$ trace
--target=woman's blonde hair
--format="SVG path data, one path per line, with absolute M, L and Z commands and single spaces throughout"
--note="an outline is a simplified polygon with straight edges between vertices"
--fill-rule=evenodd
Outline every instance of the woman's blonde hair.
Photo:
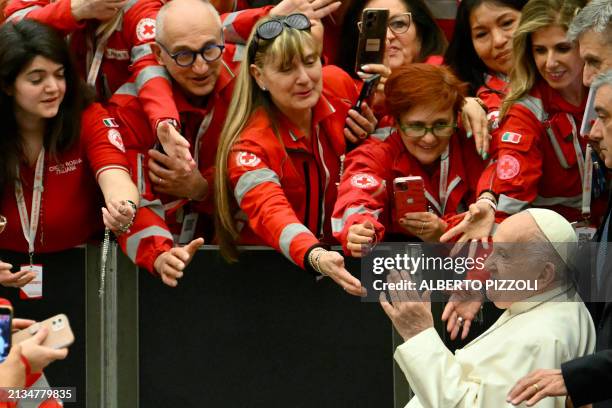
M 502 106 L 501 117 L 505 115 L 511 105 L 528 94 L 535 84 L 538 73 L 532 51 L 532 33 L 552 25 L 557 25 L 567 30 L 574 16 L 585 4 L 586 0 L 530 0 L 523 9 L 520 22 L 513 39 L 513 51 L 514 65 L 510 75 L 510 91 L 505 98 Z
M 270 118 L 275 134 L 280 138 L 278 131 L 274 126 L 275 109 L 269 93 L 260 89 L 250 72 L 250 65 L 254 64 L 261 69 L 267 64 L 275 64 L 281 70 L 290 68 L 296 56 L 303 60 L 306 56 L 306 47 L 313 49 L 319 58 L 320 49 L 309 31 L 295 29 L 284 26 L 283 30 L 279 36 L 270 40 L 261 39 L 255 35 L 257 28 L 266 22 L 276 18 L 270 17 L 259 21 L 253 29 L 246 46 L 246 60 L 242 62 L 236 81 L 235 87 L 219 142 L 216 159 L 215 180 L 215 222 L 216 234 L 222 256 L 228 261 L 232 262 L 237 260 L 238 254 L 236 243 L 239 236 L 239 231 L 236 225 L 234 215 L 237 210 L 229 179 L 227 162 L 233 146 L 238 142 L 240 135 L 254 112 L 262 107 Z

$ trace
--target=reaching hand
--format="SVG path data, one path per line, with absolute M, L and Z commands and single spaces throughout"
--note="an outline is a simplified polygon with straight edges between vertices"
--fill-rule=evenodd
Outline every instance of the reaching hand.
M 183 278 L 183 271 L 191 261 L 197 250 L 204 242 L 204 238 L 198 238 L 183 247 L 175 247 L 166 252 L 165 252 L 158 256 L 154 263 L 154 268 L 160 275 L 163 283 L 171 287 L 176 287 L 178 284 L 178 279 Z
M 462 109 L 462 120 L 463 126 L 467 133 L 469 139 L 472 134 L 475 139 L 476 149 L 479 155 L 485 160 L 488 158 L 488 154 L 491 137 L 488 131 L 488 124 L 487 113 L 477 101 L 475 100 L 478 99 L 469 97 L 465 99 L 465 103 Z
M 78 21 L 90 19 L 96 19 L 102 21 L 110 20 L 120 10 L 128 3 L 128 0 L 71 0 L 71 12 L 75 20 Z
M 180 162 L 162 153 L 155 150 L 149 150 L 149 159 L 148 163 L 149 169 L 149 176 L 154 190 L 158 193 L 168 194 L 176 197 L 185 198 L 196 200 L 203 200 L 208 193 L 208 183 L 197 168 L 186 171 Z
M 416 290 L 407 289 L 405 290 L 395 290 L 389 289 L 388 291 L 391 298 L 391 303 L 389 303 L 384 292 L 381 292 L 379 298 L 381 305 L 402 338 L 406 341 L 423 331 L 433 326 L 433 317 L 431 313 L 430 292 L 425 292 L 422 299 Z M 387 283 L 397 284 L 401 281 L 411 282 L 409 274 L 405 271 L 400 271 L 392 270 L 387 277 Z
M 104 225 L 116 234 L 120 234 L 128 231 L 132 224 L 136 215 L 136 210 L 131 204 L 124 200 L 119 201 L 117 200 L 112 200 L 107 203 L 107 207 L 102 209 L 103 219 Z
M 344 258 L 339 253 L 332 251 L 325 251 L 325 253 L 321 255 L 319 262 L 320 269 L 323 274 L 328 276 L 349 293 L 356 296 L 365 296 L 366 291 L 358 279 L 353 276 L 345 269 Z
M 12 287 L 19 288 L 24 286 L 32 281 L 36 277 L 36 273 L 32 271 L 26 269 L 13 273 L 11 271 L 12 265 L 4 262 L 0 261 L 0 284 L 6 287 Z
M 515 405 L 520 404 L 526 400 L 526 406 L 530 407 L 534 405 L 542 399 L 549 396 L 555 397 L 569 395 L 560 369 L 540 369 L 532 372 L 522 378 L 516 383 L 507 396 L 507 401 Z
M 347 238 L 347 249 L 351 252 L 351 256 L 356 257 L 362 257 L 364 254 L 363 250 L 365 245 L 369 245 L 373 243 L 376 238 L 376 232 L 374 226 L 369 220 L 362 224 L 354 224 L 349 227 Z
M 376 128 L 378 122 L 373 112 L 365 101 L 361 105 L 361 113 L 355 110 L 351 109 L 348 111 L 348 115 L 346 119 L 346 125 L 344 129 L 344 134 L 346 139 L 353 143 L 358 143 L 366 139 Z
M 166 155 L 174 160 L 176 164 L 176 168 L 182 168 L 185 172 L 189 172 L 194 169 L 196 165 L 190 151 L 190 144 L 171 124 L 166 121 L 159 124 L 157 128 L 157 137 L 161 144 Z
M 425 242 L 438 242 L 448 225 L 442 219 L 435 214 L 428 212 L 417 212 L 415 213 L 406 213 L 399 221 L 400 225 L 413 235 L 421 239 Z
M 311 20 L 320 20 L 329 15 L 339 8 L 342 2 L 335 0 L 316 0 L 312 1 L 304 0 L 283 0 L 270 11 L 270 15 L 286 16 L 295 13 L 301 13 L 307 16 Z
M 483 296 L 479 291 L 463 290 L 454 291 L 446 305 L 441 318 L 442 320 L 447 322 L 447 330 L 450 334 L 451 340 L 455 340 L 461 331 L 461 340 L 466 338 L 468 334 L 472 323 L 478 314 L 483 302 Z
M 479 201 L 469 206 L 469 211 L 465 213 L 463 220 L 459 224 L 445 232 L 440 238 L 440 242 L 448 242 L 458 235 L 462 234 L 456 242 L 461 243 L 473 240 L 479 240 L 485 244 L 493 229 L 495 222 L 495 211 L 486 203 Z

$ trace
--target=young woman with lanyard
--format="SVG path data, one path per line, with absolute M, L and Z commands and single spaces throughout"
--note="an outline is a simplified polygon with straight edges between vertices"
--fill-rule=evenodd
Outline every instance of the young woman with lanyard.
M 112 230 L 127 230 L 135 214 L 138 193 L 129 176 L 118 126 L 99 104 L 93 104 L 86 110 L 85 94 L 71 61 L 64 41 L 50 28 L 40 23 L 25 20 L 20 23 L 3 25 L 0 29 L 0 105 L 5 127 L 0 143 L 5 158 L 0 167 L 0 210 L 10 221 L 4 234 L 0 235 L 0 249 L 28 253 L 28 270 L 35 264 L 35 253 L 57 252 L 85 243 L 102 230 L 102 218 Z M 11 276 L 2 272 L 1 283 L 7 286 L 21 286 L 34 275 L 29 273 Z M 95 180 L 103 192 L 107 208 L 100 209 L 101 198 Z
M 21 313 L 40 321 L 59 313 L 69 314 L 76 340 L 71 357 L 63 364 L 48 368 L 55 385 L 71 385 L 85 390 L 84 355 L 85 344 L 84 287 L 85 277 L 77 256 L 71 255 L 51 255 L 101 237 L 105 222 L 107 227 L 118 232 L 128 230 L 136 212 L 138 192 L 129 175 L 119 126 L 100 104 L 88 105 L 83 87 L 73 64 L 66 42 L 51 28 L 31 20 L 9 23 L 0 26 L 0 113 L 4 127 L 0 139 L 0 149 L 3 159 L 0 163 L 0 212 L 9 220 L 0 239 L 0 281 L 1 285 L 20 288 L 19 293 L 8 291 L 6 296 Z M 12 273 L 13 265 L 20 265 L 22 270 Z
M 236 259 L 235 244 L 267 244 L 281 252 L 299 267 L 330 277 L 351 294 L 362 294 L 361 283 L 345 269 L 342 255 L 323 248 L 332 239 L 329 219 L 336 199 L 340 168 L 340 157 L 345 151 L 344 129 L 347 112 L 358 96 L 354 82 L 344 71 L 332 66 L 321 68 L 320 47 L 311 31 L 311 22 L 304 15 L 294 14 L 289 16 L 262 20 L 257 25 L 248 43 L 248 62 L 241 66 L 233 99 L 222 134 L 217 157 L 215 195 L 217 214 L 217 232 L 222 253 L 229 259 Z M 363 132 L 373 131 L 375 119 L 358 117 Z M 319 28 L 318 24 L 312 26 L 313 31 Z
M 382 142 L 368 141 L 347 155 L 344 172 L 332 220 L 334 235 L 342 244 L 346 254 L 361 256 L 362 246 L 399 233 L 401 242 L 408 237 L 415 237 L 424 241 L 437 242 L 447 226 L 446 220 L 467 208 L 466 204 L 473 201 L 477 181 L 483 166 L 474 149 L 462 149 L 457 130 L 457 117 L 465 96 L 467 86 L 456 78 L 449 68 L 424 64 L 411 64 L 394 71 L 387 82 L 385 93 L 387 108 L 400 127 Z M 407 176 L 420 176 L 424 182 L 427 204 L 431 211 L 400 214 L 396 214 L 394 195 L 394 178 Z

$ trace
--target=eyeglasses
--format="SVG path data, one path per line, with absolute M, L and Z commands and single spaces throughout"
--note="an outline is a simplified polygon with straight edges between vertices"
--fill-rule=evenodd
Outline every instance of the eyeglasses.
M 442 138 L 446 138 L 452 136 L 455 131 L 458 125 L 454 123 L 452 124 L 438 124 L 430 127 L 422 125 L 404 125 L 400 124 L 400 128 L 404 134 L 408 137 L 417 139 L 425 136 L 430 131 L 435 137 Z
M 254 37 L 250 45 L 249 52 L 249 60 L 253 63 L 258 47 L 258 42 L 260 39 L 267 40 L 271 40 L 279 36 L 283 31 L 285 27 L 303 31 L 311 29 L 311 23 L 309 19 L 306 15 L 300 13 L 296 13 L 286 16 L 276 17 L 264 23 L 257 27 Z
M 193 65 L 198 55 L 201 55 L 204 60 L 208 63 L 214 62 L 220 58 L 224 50 L 225 46 L 221 44 L 208 44 L 196 51 L 188 50 L 180 51 L 174 54 L 171 53 L 160 41 L 155 42 L 173 59 L 178 66 L 183 67 L 189 67 Z
M 412 19 L 411 12 L 406 12 L 408 13 L 403 13 L 393 17 L 393 18 L 389 19 L 388 23 L 388 27 L 393 33 L 398 34 L 402 34 L 408 31 L 411 24 Z M 361 33 L 362 29 L 362 23 L 361 21 L 357 23 L 358 29 Z

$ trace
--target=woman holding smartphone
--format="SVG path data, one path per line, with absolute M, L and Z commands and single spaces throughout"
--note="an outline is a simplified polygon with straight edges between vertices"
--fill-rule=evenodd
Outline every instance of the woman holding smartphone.
M 466 204 L 473 201 L 476 183 L 483 166 L 473 148 L 463 148 L 457 134 L 457 116 L 464 99 L 467 86 L 459 81 L 447 67 L 419 63 L 399 68 L 392 73 L 385 88 L 387 108 L 397 123 L 398 129 L 381 142 L 368 141 L 347 155 L 344 171 L 332 220 L 333 234 L 342 244 L 346 254 L 362 256 L 362 245 L 380 241 L 392 234 L 399 234 L 404 241 L 408 237 L 415 237 L 424 241 L 436 242 L 447 227 L 447 219 L 466 209 Z M 397 214 L 393 188 L 395 178 L 420 175 L 424 183 L 424 194 L 430 211 Z
M 333 66 L 321 67 L 319 46 L 310 32 L 311 22 L 302 13 L 289 16 L 265 19 L 258 23 L 248 43 L 248 61 L 241 66 L 232 102 L 221 138 L 217 157 L 215 195 L 217 214 L 217 232 L 222 253 L 230 260 L 237 259 L 236 244 L 265 244 L 275 248 L 300 267 L 330 277 L 351 294 L 361 295 L 363 287 L 345 268 L 342 255 L 324 248 L 332 239 L 329 219 L 337 195 L 336 184 L 339 180 L 340 158 L 345 152 L 344 126 L 347 113 L 357 97 L 357 90 L 353 81 L 345 72 Z M 361 126 L 368 131 L 373 130 L 375 124 L 360 116 Z

